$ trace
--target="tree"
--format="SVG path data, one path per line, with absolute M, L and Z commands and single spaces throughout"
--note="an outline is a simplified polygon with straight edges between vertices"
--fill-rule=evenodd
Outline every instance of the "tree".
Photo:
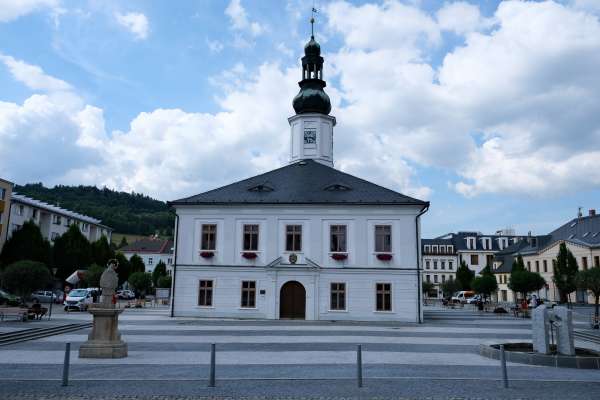
M 578 266 L 575 258 L 564 242 L 560 244 L 558 255 L 555 262 L 553 280 L 556 286 L 559 291 L 561 302 L 570 302 L 569 294 L 576 290 L 577 286 L 575 279 L 578 271 Z
M 0 255 L 0 265 L 6 266 L 15 262 L 24 260 L 37 261 L 49 266 L 52 259 L 52 250 L 50 242 L 43 237 L 39 228 L 33 221 L 27 221 L 18 229 L 14 231 L 9 239 L 5 242 Z
M 34 291 L 45 288 L 51 281 L 52 277 L 50 271 L 45 264 L 36 261 L 22 260 L 8 265 L 2 274 L 3 282 L 8 289 L 16 293 L 24 299 L 30 295 Z
M 456 292 L 461 290 L 460 282 L 459 284 L 456 280 L 448 280 L 441 284 L 441 289 L 444 297 L 448 297 L 453 295 Z
M 142 272 L 135 272 L 130 275 L 128 280 L 129 284 L 133 287 L 135 291 L 143 296 L 146 292 L 152 285 L 152 278 L 150 273 Z
M 476 274 L 469 269 L 464 260 L 461 260 L 460 266 L 458 268 L 456 272 L 456 280 L 460 287 L 459 291 L 460 290 L 471 290 L 471 282 Z
M 170 288 L 172 283 L 172 277 L 167 275 L 166 275 L 159 277 L 156 288 L 157 287 L 160 288 Z
M 519 270 L 515 271 L 512 271 L 508 284 L 508 287 L 512 290 L 518 293 L 521 293 L 524 299 L 528 293 L 537 291 L 541 289 L 545 286 L 546 282 L 542 276 L 538 273 L 532 272 L 525 270 Z
M 165 276 L 167 275 L 166 266 L 166 264 L 161 260 L 156 266 L 153 272 L 152 273 L 152 277 L 153 283 L 155 287 L 158 287 L 157 284 L 160 277 Z
M 129 277 L 132 272 L 130 263 L 125 256 L 121 252 L 117 252 L 114 258 L 118 261 L 119 265 L 116 271 L 118 275 L 119 281 L 119 285 L 121 285 L 125 282 L 127 282 Z
M 587 270 L 580 271 L 576 276 L 576 282 L 581 289 L 586 289 L 590 291 L 595 298 L 595 316 L 597 320 L 599 318 L 600 306 L 599 304 L 600 300 L 600 267 L 594 267 Z
M 92 256 L 92 262 L 100 266 L 105 267 L 110 259 L 116 258 L 114 252 L 111 248 L 105 235 L 104 234 L 101 238 L 94 242 L 90 245 Z
M 471 285 L 473 290 L 477 293 L 483 296 L 484 300 L 488 297 L 498 289 L 497 279 L 491 274 L 483 274 L 482 276 L 476 277 L 472 280 Z
M 130 259 L 129 261 L 130 265 L 130 269 L 131 273 L 140 272 L 145 272 L 145 265 L 141 257 L 136 254 L 134 254 Z
M 125 235 L 123 235 L 119 245 L 118 248 L 121 248 L 127 246 L 128 244 L 127 240 Z
M 80 231 L 77 225 L 72 224 L 65 233 L 56 239 L 54 243 L 54 265 L 57 269 L 56 276 L 64 280 L 75 271 L 78 269 L 87 269 L 92 262 L 90 247 L 88 240 Z
M 433 284 L 429 282 L 423 281 L 422 284 L 422 291 L 424 295 L 428 295 L 434 288 L 434 286 Z
M 105 269 L 105 268 L 101 266 L 96 264 L 92 264 L 86 271 L 84 277 L 84 281 L 87 287 L 99 287 L 100 278 Z

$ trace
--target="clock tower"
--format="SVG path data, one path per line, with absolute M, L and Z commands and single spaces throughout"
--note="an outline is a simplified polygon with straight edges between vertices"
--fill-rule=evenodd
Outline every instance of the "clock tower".
M 326 83 L 323 79 L 323 58 L 320 54 L 320 45 L 315 41 L 313 32 L 310 41 L 304 46 L 305 55 L 302 59 L 302 79 L 299 83 L 300 90 L 293 100 L 293 106 L 296 114 L 288 119 L 291 129 L 291 141 L 290 164 L 305 159 L 311 159 L 329 166 L 333 168 L 333 128 L 336 123 L 335 117 L 329 115 L 331 109 L 331 105 L 329 97 L 324 90 Z M 311 19 L 311 24 L 314 24 L 314 19 Z

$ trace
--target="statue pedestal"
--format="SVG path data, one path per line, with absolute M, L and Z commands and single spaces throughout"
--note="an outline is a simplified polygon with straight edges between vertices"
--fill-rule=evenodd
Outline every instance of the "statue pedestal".
M 93 327 L 87 341 L 79 347 L 79 358 L 122 358 L 127 357 L 128 352 L 127 343 L 121 340 L 121 336 L 118 330 L 118 316 L 123 311 L 122 309 L 93 307 L 88 310 L 93 316 Z

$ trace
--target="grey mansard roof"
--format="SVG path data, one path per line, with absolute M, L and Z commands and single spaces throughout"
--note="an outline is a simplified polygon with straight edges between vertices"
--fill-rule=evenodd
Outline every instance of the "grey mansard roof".
M 416 199 L 356 177 L 312 160 L 307 159 L 228 185 L 193 196 L 169 202 L 170 205 L 215 205 L 266 204 L 303 205 L 316 204 L 381 205 L 405 205 L 428 206 L 429 202 Z

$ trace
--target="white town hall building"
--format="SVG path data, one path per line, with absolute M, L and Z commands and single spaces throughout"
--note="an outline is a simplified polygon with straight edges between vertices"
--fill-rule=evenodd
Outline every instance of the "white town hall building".
M 323 65 L 319 44 L 312 37 L 305 47 L 299 93 L 292 101 L 296 114 L 288 119 L 291 127 L 290 163 L 278 169 L 200 194 L 170 202 L 177 214 L 171 316 L 280 319 L 289 318 L 313 320 L 387 320 L 417 322 L 422 321 L 420 270 L 420 217 L 429 207 L 430 203 L 412 198 L 342 172 L 333 167 L 333 129 L 337 120 L 330 114 L 331 106 L 328 95 L 324 92 Z

